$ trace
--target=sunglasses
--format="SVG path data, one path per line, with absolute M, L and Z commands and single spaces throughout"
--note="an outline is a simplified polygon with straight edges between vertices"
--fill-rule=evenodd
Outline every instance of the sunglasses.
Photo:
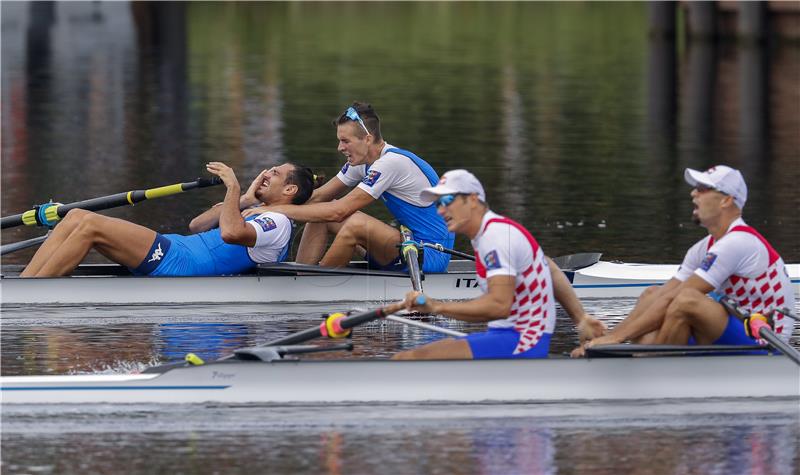
M 438 198 L 435 202 L 437 208 L 442 207 L 446 207 L 450 205 L 455 199 L 459 194 L 450 194 L 446 195 L 443 195 Z
M 344 114 L 347 118 L 351 120 L 359 123 L 368 135 L 370 135 L 370 133 L 366 126 L 364 122 L 354 107 L 351 106 L 346 110 Z

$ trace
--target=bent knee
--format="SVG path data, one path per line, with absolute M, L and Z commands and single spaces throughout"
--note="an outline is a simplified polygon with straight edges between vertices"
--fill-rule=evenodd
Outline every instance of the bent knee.
M 667 309 L 667 317 L 674 316 L 677 314 L 682 314 L 691 313 L 691 310 L 696 309 L 698 305 L 707 299 L 706 294 L 694 289 L 684 289 L 677 294 L 672 300 Z

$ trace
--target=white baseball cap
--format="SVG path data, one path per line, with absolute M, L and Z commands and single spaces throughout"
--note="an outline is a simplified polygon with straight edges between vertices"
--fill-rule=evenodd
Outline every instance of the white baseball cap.
M 421 199 L 428 201 L 434 201 L 440 196 L 452 194 L 477 194 L 480 201 L 486 202 L 484 189 L 479 181 L 473 174 L 463 168 L 449 171 L 442 175 L 437 185 L 423 190 L 420 195 Z
M 714 189 L 732 197 L 739 210 L 743 209 L 747 199 L 747 187 L 741 173 L 737 170 L 724 165 L 717 165 L 703 172 L 697 170 L 686 168 L 684 177 L 687 183 L 694 187 L 700 184 Z

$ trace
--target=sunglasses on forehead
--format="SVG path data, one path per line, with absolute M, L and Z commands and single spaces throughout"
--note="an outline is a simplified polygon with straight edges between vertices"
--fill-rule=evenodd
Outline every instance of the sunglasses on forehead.
M 348 119 L 358 122 L 362 127 L 369 136 L 370 133 L 366 126 L 364 122 L 354 107 L 351 106 L 346 110 L 344 114 Z

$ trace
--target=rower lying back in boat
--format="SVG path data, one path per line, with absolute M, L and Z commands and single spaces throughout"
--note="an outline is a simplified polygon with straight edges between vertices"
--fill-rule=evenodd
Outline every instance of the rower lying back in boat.
M 249 206 L 260 203 L 278 204 L 303 203 L 312 195 L 315 177 L 308 168 L 288 163 L 262 172 L 252 183 L 246 193 L 240 197 L 239 183 L 232 169 L 218 161 L 207 164 L 207 170 L 221 179 L 227 188 L 225 199 L 220 206 L 214 207 L 193 220 L 192 227 L 195 231 L 204 231 L 189 236 L 175 235 L 162 235 L 140 225 L 78 209 L 71 210 L 36 253 L 20 277 L 51 277 L 69 274 L 92 249 L 129 268 L 137 275 L 169 276 L 218 275 L 244 272 L 259 263 L 277 262 L 285 259 L 289 250 L 292 223 L 286 216 L 273 212 L 265 212 L 246 221 L 241 215 L 240 206 Z

